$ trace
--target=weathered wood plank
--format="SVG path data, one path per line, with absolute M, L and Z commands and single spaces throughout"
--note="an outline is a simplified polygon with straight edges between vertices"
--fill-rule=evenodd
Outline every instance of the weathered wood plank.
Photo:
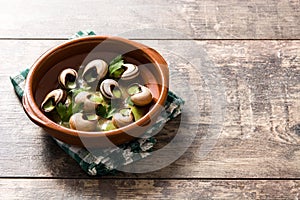
M 184 84 L 186 80 L 198 99 L 189 99 L 185 96 L 186 101 L 198 106 L 200 112 L 185 120 L 182 127 L 186 135 L 196 133 L 197 137 L 186 153 L 173 164 L 155 172 L 137 175 L 124 173 L 116 174 L 122 177 L 183 177 L 207 178 L 216 177 L 222 178 L 263 177 L 283 178 L 294 177 L 300 178 L 300 152 L 299 143 L 300 73 L 299 41 L 209 41 L 205 42 L 183 41 L 154 41 L 140 41 L 147 44 L 161 52 L 170 63 L 171 81 L 171 89 L 183 94 L 186 89 Z M 60 150 L 46 133 L 30 121 L 23 112 L 10 84 L 8 76 L 26 66 L 30 66 L 42 52 L 61 41 L 0 41 L 0 60 L 2 64 L 0 72 L 1 93 L 0 106 L 0 129 L 1 135 L 0 144 L 0 176 L 65 177 L 87 177 L 74 161 Z M 210 109 L 218 105 L 211 100 L 216 97 L 212 96 L 214 90 L 218 91 L 217 95 L 224 95 L 225 104 L 222 110 L 224 115 L 223 123 L 218 124 Z M 172 127 L 178 122 L 171 122 L 164 130 L 161 135 L 161 147 L 176 130 Z M 217 125 L 222 125 L 218 137 L 209 138 L 209 132 Z M 215 144 L 214 148 L 200 151 L 201 147 L 209 142 Z M 186 106 L 185 113 L 194 113 L 196 107 L 192 106 Z M 203 66 L 197 66 L 197 57 L 204 59 Z M 209 62 L 216 63 L 210 69 L 206 68 Z M 216 83 L 212 79 L 219 76 L 221 81 Z M 218 87 L 224 87 L 224 93 L 220 92 Z M 135 164 L 132 169 L 140 167 Z M 204 158 L 204 153 L 209 153 Z M 197 132 L 191 132 L 192 128 Z M 198 47 L 193 51 L 194 46 Z
M 299 198 L 299 189 L 300 185 L 299 181 L 253 181 L 247 180 L 243 181 L 209 180 L 127 180 L 105 179 L 104 180 L 68 179 L 44 179 L 40 180 L 30 179 L 0 179 L 0 187 L 2 199 L 64 199 L 68 198 L 75 199 L 146 199 L 234 199 L 295 199 Z
M 87 1 L 79 0 L 70 0 L 62 2 L 57 0 L 46 3 L 38 0 L 27 2 L 19 0 L 12 0 L 1 4 L 0 11 L 0 38 L 66 38 L 73 34 L 78 30 L 87 29 L 95 30 L 98 34 L 111 35 L 119 35 L 125 32 L 127 37 L 134 38 L 178 38 L 221 39 L 299 39 L 300 35 L 300 8 L 299 1 L 295 0 L 289 1 L 285 0 L 275 1 L 242 1 L 231 0 L 225 1 L 210 0 L 200 1 L 194 0 L 142 1 L 138 0 L 98 1 L 91 0 Z M 169 30 L 176 30 L 179 34 L 175 33 Z
M 261 1 L 257 0 L 251 1 L 220 1 L 214 0 L 216 1 L 191 1 L 188 3 L 183 5 L 184 10 L 187 14 L 186 16 L 193 31 L 193 34 L 198 37 L 205 38 L 234 39 L 242 38 L 253 39 L 295 38 L 299 38 L 299 28 L 294 28 L 295 25 L 300 23 L 299 17 L 300 11 L 299 1 L 294 0 L 290 1 L 281 0 L 279 1 Z M 288 31 L 292 31 L 292 33 L 287 34 Z M 283 26 L 280 24 L 286 24 Z

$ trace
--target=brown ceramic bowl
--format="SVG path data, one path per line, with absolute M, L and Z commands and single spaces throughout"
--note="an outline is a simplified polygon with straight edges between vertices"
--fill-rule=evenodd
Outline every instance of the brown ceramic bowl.
M 35 62 L 28 75 L 23 98 L 23 106 L 26 113 L 32 121 L 43 128 L 48 133 L 54 137 L 66 143 L 71 144 L 88 147 L 103 147 L 110 146 L 112 143 L 117 145 L 127 142 L 140 135 L 145 131 L 144 127 L 155 121 L 155 117 L 159 116 L 160 109 L 164 104 L 167 97 L 168 90 L 169 76 L 168 67 L 166 62 L 160 54 L 151 48 L 139 43 L 129 40 L 117 37 L 99 36 L 90 36 L 68 41 L 51 49 L 45 53 Z M 62 70 L 70 67 L 76 70 L 83 64 L 89 61 L 97 58 L 102 59 L 108 62 L 113 58 L 120 54 L 124 56 L 125 61 L 138 65 L 143 79 L 151 91 L 154 97 L 153 104 L 151 108 L 146 115 L 139 120 L 125 127 L 114 130 L 102 132 L 88 132 L 73 130 L 59 125 L 44 115 L 40 108 L 41 102 L 48 92 L 58 87 L 57 77 Z

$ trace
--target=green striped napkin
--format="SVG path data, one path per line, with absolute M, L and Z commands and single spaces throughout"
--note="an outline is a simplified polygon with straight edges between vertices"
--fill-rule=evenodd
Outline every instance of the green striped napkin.
M 152 137 L 143 137 L 117 147 L 105 148 L 98 151 L 96 156 L 85 148 L 67 144 L 53 138 L 59 146 L 77 162 L 84 171 L 90 175 L 101 175 L 112 174 L 116 172 L 116 169 L 134 162 L 151 155 L 151 151 L 154 145 L 157 141 Z M 168 121 L 178 116 L 181 112 L 181 108 L 184 102 L 180 97 L 176 96 L 173 92 L 169 91 L 166 103 L 165 104 L 165 110 L 157 120 L 155 124 L 144 133 L 144 136 L 151 135 L 161 129 L 164 124 Z M 16 94 L 21 100 L 23 95 L 26 78 L 30 69 L 26 69 L 15 76 L 11 76 L 10 78 L 15 90 Z M 79 31 L 72 37 L 69 39 L 91 35 L 95 35 L 94 31 Z

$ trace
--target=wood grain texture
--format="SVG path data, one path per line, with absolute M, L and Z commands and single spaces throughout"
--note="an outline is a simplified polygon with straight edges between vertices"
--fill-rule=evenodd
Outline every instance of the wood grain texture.
M 261 1 L 257 0 L 252 1 L 238 0 L 219 1 L 215 0 L 195 1 L 197 0 L 170 0 L 164 1 L 156 0 L 150 1 L 142 0 L 123 0 L 111 1 L 107 0 L 99 1 L 90 0 L 86 1 L 80 0 L 67 0 L 63 2 L 56 0 L 50 2 L 37 0 L 27 2 L 20 0 L 11 0 L 1 4 L 0 11 L 0 38 L 67 38 L 78 30 L 91 29 L 95 31 L 99 34 L 108 35 L 124 35 L 131 38 L 175 38 L 180 39 L 187 38 L 210 39 L 300 39 L 300 8 L 299 1 L 295 0 L 286 1 L 282 0 Z
M 181 178 L 273 178 L 300 178 L 299 120 L 300 94 L 300 72 L 299 41 L 185 41 L 171 40 L 167 41 L 155 40 L 141 41 L 158 50 L 170 62 L 171 89 L 181 95 L 189 94 L 184 83 L 188 82 L 194 98 L 184 97 L 188 104 L 197 106 L 185 106 L 181 126 L 183 132 L 182 139 L 194 139 L 189 137 L 193 132 L 196 136 L 192 144 L 184 154 L 174 163 L 160 170 L 143 174 L 119 173 L 115 177 Z M 7 177 L 87 177 L 73 160 L 63 152 L 45 132 L 30 121 L 24 113 L 9 81 L 9 75 L 31 65 L 42 52 L 62 41 L 14 41 L 0 41 L 0 59 L 1 63 L 0 82 L 4 87 L 0 88 L 1 93 L 0 106 L 0 129 L 1 135 L 0 144 L 0 176 Z M 158 137 L 159 141 L 158 148 L 168 143 L 169 138 L 176 134 L 179 119 L 168 123 Z M 218 107 L 218 102 L 213 101 L 218 96 L 224 96 L 224 107 L 212 114 L 212 108 Z M 222 114 L 222 120 L 218 122 L 215 118 Z M 217 133 L 213 138 L 209 133 Z M 139 168 L 136 163 L 132 168 Z
M 0 134 L 0 199 L 207 199 L 299 199 L 300 177 L 300 0 L 220 0 L 165 0 L 120 0 L 110 1 L 82 0 L 46 1 L 34 0 L 30 1 L 10 0 L 1 3 L 0 10 Z M 88 29 L 102 35 L 116 35 L 135 39 L 158 50 L 166 59 L 170 66 L 170 89 L 185 99 L 186 103 L 181 116 L 168 123 L 156 137 L 159 141 L 155 147 L 155 151 L 162 149 L 170 142 L 174 142 L 169 154 L 154 157 L 147 166 L 144 161 L 127 166 L 123 170 L 137 171 L 141 169 L 166 160 L 174 154 L 178 158 L 175 162 L 161 169 L 146 173 L 132 173 L 120 172 L 114 175 L 100 178 L 88 177 L 75 161 L 58 147 L 51 137 L 27 118 L 10 84 L 9 77 L 32 65 L 37 58 L 49 48 L 62 42 L 77 31 Z M 179 150 L 187 148 L 182 156 Z
M 299 181 L 243 181 L 209 180 L 205 181 L 201 180 L 123 180 L 107 179 L 101 180 L 49 179 L 36 180 L 34 179 L 0 179 L 0 187 L 2 199 L 21 199 L 25 200 L 30 199 L 107 199 L 193 199 L 273 199 L 299 199 L 299 189 L 300 185 Z

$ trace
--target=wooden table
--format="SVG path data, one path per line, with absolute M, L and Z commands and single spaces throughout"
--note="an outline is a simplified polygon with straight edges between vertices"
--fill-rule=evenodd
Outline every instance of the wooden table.
M 49 199 L 130 198 L 213 199 L 298 199 L 300 195 L 300 27 L 300 0 L 241 1 L 231 0 L 225 1 L 207 0 L 203 1 L 191 0 L 135 0 L 97 1 L 89 0 L 43 1 L 35 0 L 31 1 L 11 0 L 0 5 L 0 80 L 1 86 L 0 123 L 0 195 L 1 199 Z M 155 48 L 168 60 L 172 79 L 170 89 L 178 91 L 190 90 L 196 98 L 183 97 L 195 105 L 185 107 L 184 112 L 194 114 L 182 123 L 186 136 L 192 133 L 196 136 L 187 150 L 180 158 L 170 165 L 153 172 L 139 174 L 119 172 L 115 175 L 95 178 L 86 175 L 72 158 L 65 154 L 44 131 L 29 120 L 23 111 L 10 83 L 9 76 L 31 65 L 44 52 L 54 46 L 63 42 L 77 30 L 93 29 L 97 34 L 124 36 Z M 180 118 L 167 124 L 163 131 L 157 136 L 161 147 L 173 135 L 180 120 Z M 215 97 L 223 98 L 220 104 L 214 101 Z M 211 147 L 203 148 L 203 144 L 212 144 Z M 188 85 L 180 84 L 183 79 Z M 203 61 L 197 62 L 198 56 Z

